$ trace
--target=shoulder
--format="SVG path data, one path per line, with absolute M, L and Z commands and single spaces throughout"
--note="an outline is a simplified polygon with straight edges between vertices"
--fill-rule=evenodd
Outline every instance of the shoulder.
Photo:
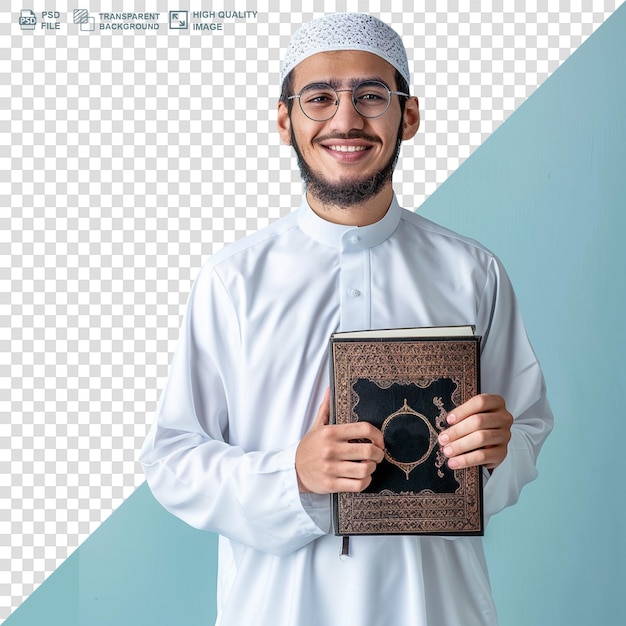
M 264 227 L 259 230 L 221 248 L 205 261 L 205 266 L 214 268 L 236 262 L 242 257 L 258 254 L 289 237 L 290 233 L 298 228 L 297 223 L 296 212 L 293 212 Z
M 231 307 L 239 294 L 254 286 L 263 272 L 264 260 L 273 256 L 272 251 L 277 248 L 288 246 L 294 238 L 294 232 L 297 228 L 297 219 L 290 213 L 255 232 L 223 247 L 204 260 L 193 282 L 189 303 L 192 307 L 207 306 L 223 307 L 222 314 Z M 220 318 L 220 314 L 216 309 L 215 316 Z
M 428 219 L 417 213 L 406 209 L 402 209 L 401 220 L 404 226 L 408 231 L 412 230 L 426 238 L 430 239 L 437 242 L 446 242 L 452 245 L 457 245 L 458 247 L 476 251 L 493 257 L 494 255 L 489 249 L 479 242 L 456 232 Z

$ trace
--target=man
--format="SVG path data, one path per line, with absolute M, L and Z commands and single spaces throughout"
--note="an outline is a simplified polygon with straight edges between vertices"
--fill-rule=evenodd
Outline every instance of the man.
M 205 264 L 192 290 L 180 340 L 152 430 L 141 454 L 148 482 L 162 504 L 191 525 L 219 533 L 218 625 L 251 624 L 310 626 L 402 624 L 484 626 L 497 623 L 480 537 L 353 536 L 349 556 L 341 556 L 341 539 L 332 534 L 329 505 L 331 492 L 364 490 L 383 455 L 382 433 L 367 423 L 328 425 L 328 338 L 335 330 L 473 324 L 481 337 L 482 393 L 456 409 L 439 441 L 451 467 L 484 466 L 486 518 L 516 501 L 524 484 L 536 477 L 535 459 L 552 423 L 541 371 L 527 339 L 509 280 L 494 255 L 483 247 L 399 207 L 392 190 L 392 175 L 401 142 L 413 138 L 419 127 L 418 100 L 409 94 L 410 77 L 404 48 L 398 34 L 377 19 L 363 14 L 334 14 L 312 22 L 294 34 L 284 59 L 278 118 L 279 136 L 295 150 L 307 191 L 298 210 L 257 233 L 220 251 Z

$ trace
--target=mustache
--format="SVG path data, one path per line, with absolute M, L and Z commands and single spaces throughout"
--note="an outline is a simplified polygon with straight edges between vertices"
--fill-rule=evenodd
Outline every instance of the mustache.
M 358 130 L 354 130 L 347 133 L 330 133 L 326 135 L 315 138 L 312 143 L 317 144 L 331 140 L 342 140 L 361 139 L 373 143 L 383 144 L 382 143 L 381 139 Z

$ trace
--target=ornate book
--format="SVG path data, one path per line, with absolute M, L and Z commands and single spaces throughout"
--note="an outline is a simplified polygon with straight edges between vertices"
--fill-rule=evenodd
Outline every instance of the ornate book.
M 480 337 L 474 335 L 472 326 L 459 327 L 424 328 L 336 333 L 331 336 L 331 422 L 339 424 L 363 420 L 370 422 L 383 432 L 386 456 L 374 472 L 370 486 L 364 492 L 333 494 L 334 529 L 336 535 L 390 534 L 483 535 L 482 467 L 450 470 L 438 442 L 438 434 L 447 427 L 446 416 L 454 408 L 479 393 L 479 365 Z

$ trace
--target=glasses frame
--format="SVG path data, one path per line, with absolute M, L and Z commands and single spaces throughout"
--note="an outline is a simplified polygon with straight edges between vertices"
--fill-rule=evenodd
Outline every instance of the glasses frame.
M 338 111 L 340 99 L 339 94 L 345 92 L 351 92 L 351 100 L 354 107 L 358 114 L 367 119 L 375 119 L 380 117 L 386 113 L 391 104 L 391 96 L 394 95 L 410 98 L 410 94 L 398 91 L 391 90 L 386 84 L 381 81 L 375 80 L 367 80 L 361 82 L 350 89 L 336 89 L 326 83 L 314 83 L 304 86 L 299 93 L 288 97 L 288 100 L 298 99 L 302 113 L 309 119 L 316 122 L 324 122 L 333 118 Z M 327 88 L 335 93 L 337 97 L 334 104 L 335 108 L 332 114 L 328 117 L 321 119 L 314 118 L 307 114 L 302 105 L 301 99 L 303 92 L 314 86 L 318 86 L 323 88 Z M 378 85 L 384 88 L 388 93 L 388 98 L 387 105 L 383 111 L 377 115 L 369 116 L 362 113 L 358 109 L 354 96 L 354 92 L 361 87 L 369 84 Z

